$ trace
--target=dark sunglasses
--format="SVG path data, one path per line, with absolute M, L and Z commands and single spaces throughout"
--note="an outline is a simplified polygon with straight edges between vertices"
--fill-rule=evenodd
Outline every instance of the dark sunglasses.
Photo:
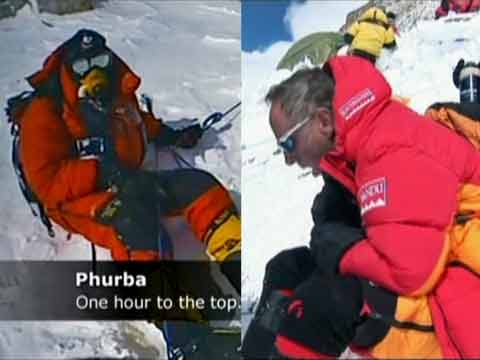
M 290 154 L 294 151 L 296 146 L 296 142 L 293 136 L 295 133 L 311 119 L 311 115 L 295 125 L 290 129 L 284 133 L 281 137 L 278 138 L 277 143 L 278 147 L 285 153 Z

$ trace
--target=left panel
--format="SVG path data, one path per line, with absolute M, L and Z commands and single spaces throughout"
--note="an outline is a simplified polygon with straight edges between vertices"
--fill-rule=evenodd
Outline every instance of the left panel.
M 0 199 L 4 205 L 0 211 L 0 358 L 107 358 L 130 357 L 161 359 L 240 359 L 241 173 L 240 137 L 241 97 L 240 1 L 86 1 L 7 0 L 0 5 L 0 102 L 7 111 L 1 126 Z

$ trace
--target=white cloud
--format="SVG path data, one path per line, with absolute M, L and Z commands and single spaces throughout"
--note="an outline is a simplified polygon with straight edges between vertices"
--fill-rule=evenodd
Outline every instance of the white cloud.
M 313 0 L 302 3 L 293 3 L 288 9 L 285 18 L 286 25 L 293 37 L 294 41 L 308 34 L 319 31 L 335 31 L 339 29 L 344 22 L 347 14 L 352 10 L 361 6 L 367 1 L 317 1 Z M 270 47 L 262 50 L 242 53 L 242 86 L 247 93 L 251 93 L 250 85 L 262 83 L 274 70 L 279 61 L 293 43 L 283 41 L 272 44 Z
M 294 40 L 297 40 L 311 33 L 321 31 L 338 31 L 340 27 L 344 24 L 347 14 L 351 11 L 358 8 L 367 3 L 367 1 L 340 1 L 309 1 L 305 3 L 294 3 L 288 9 L 284 20 Z

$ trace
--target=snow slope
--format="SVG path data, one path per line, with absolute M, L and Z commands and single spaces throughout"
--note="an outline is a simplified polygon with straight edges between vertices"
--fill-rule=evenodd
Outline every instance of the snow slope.
M 268 109 L 262 100 L 271 85 L 275 84 L 289 76 L 291 72 L 287 70 L 276 71 L 272 70 L 258 81 L 258 76 L 243 76 L 243 94 L 244 112 L 242 145 L 243 209 L 244 237 L 242 279 L 242 296 L 243 326 L 244 330 L 255 304 L 260 294 L 266 261 L 283 249 L 308 244 L 312 222 L 310 216 L 310 207 L 314 197 L 321 189 L 323 184 L 320 177 L 314 177 L 295 165 L 289 168 L 283 163 L 283 155 L 276 153 L 276 144 L 268 123 Z M 480 46 L 478 35 L 480 28 L 480 16 L 462 15 L 451 15 L 447 18 L 438 21 L 430 20 L 420 21 L 410 30 L 401 34 L 397 39 L 398 49 L 393 53 L 385 50 L 377 65 L 384 73 L 391 85 L 395 94 L 411 98 L 411 107 L 422 114 L 429 105 L 437 101 L 458 101 L 458 91 L 454 86 L 452 80 L 452 72 L 459 58 L 479 62 Z M 290 44 L 277 43 L 278 61 Z M 248 63 L 255 65 L 255 53 Z M 248 67 L 243 72 L 248 75 Z
M 7 98 L 29 88 L 23 78 L 38 70 L 46 56 L 60 44 L 81 28 L 90 28 L 104 34 L 108 44 L 143 80 L 138 93 L 147 92 L 153 97 L 156 115 L 168 121 L 196 117 L 203 119 L 214 111 L 224 111 L 240 99 L 240 2 L 227 1 L 206 1 L 108 1 L 100 8 L 93 11 L 63 16 L 35 13 L 28 7 L 23 8 L 17 17 L 0 21 L 0 103 L 5 104 Z M 146 322 L 33 322 L 11 323 L 0 322 L 0 358 L 107 357 L 164 357 L 161 333 Z M 34 219 L 19 190 L 10 160 L 11 142 L 8 125 L 3 120 L 0 124 L 0 176 L 2 187 L 0 194 L 0 259 L 70 260 L 75 259 L 89 260 L 91 256 L 89 243 L 78 235 L 67 241 L 64 230 L 56 228 L 56 238 L 50 239 L 38 219 Z M 240 193 L 240 111 L 233 111 L 223 122 L 216 125 L 204 135 L 197 149 L 180 152 L 184 157 L 196 166 L 211 171 L 231 190 Z M 156 157 L 153 148 L 146 165 L 154 169 L 163 155 Z M 99 258 L 108 258 L 108 252 L 98 249 Z

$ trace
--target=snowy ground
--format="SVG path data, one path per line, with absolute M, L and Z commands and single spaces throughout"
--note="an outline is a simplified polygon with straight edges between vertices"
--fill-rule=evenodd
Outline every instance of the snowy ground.
M 203 119 L 213 111 L 222 111 L 239 101 L 241 84 L 240 61 L 240 2 L 206 1 L 153 1 L 149 2 L 107 1 L 103 8 L 83 13 L 61 16 L 34 13 L 26 6 L 17 17 L 0 21 L 0 103 L 4 105 L 8 97 L 28 88 L 24 78 L 40 68 L 45 57 L 60 44 L 81 28 L 92 28 L 106 36 L 108 44 L 143 80 L 139 93 L 146 92 L 153 97 L 156 115 L 168 121 L 196 117 Z M 0 323 L 0 358 L 115 357 L 165 357 L 161 333 L 151 325 L 141 322 L 44 322 Z M 83 238 L 77 236 L 67 241 L 65 232 L 57 227 L 55 238 L 50 239 L 38 219 L 34 220 L 18 188 L 10 159 L 10 134 L 5 121 L 0 124 L 0 176 L 2 187 L 0 202 L 5 205 L 0 210 L 0 259 L 70 260 L 75 259 L 89 260 L 91 256 L 89 245 Z M 182 151 L 182 155 L 197 166 L 211 171 L 231 190 L 240 194 L 240 113 L 236 110 L 206 134 L 196 150 Z M 156 167 L 159 158 L 151 153 L 148 166 Z M 98 249 L 100 259 L 108 259 L 108 252 Z
M 314 196 L 321 190 L 323 184 L 320 177 L 316 178 L 296 166 L 288 168 L 283 161 L 283 154 L 276 154 L 276 144 L 268 123 L 268 109 L 262 100 L 271 85 L 275 84 L 292 74 L 289 70 L 273 71 L 274 67 L 291 43 L 277 43 L 270 53 L 279 55 L 272 62 L 271 71 L 259 75 L 255 67 L 260 60 L 260 54 L 250 54 L 247 62 L 243 62 L 243 105 L 242 152 L 243 218 L 244 234 L 242 272 L 242 306 L 244 331 L 251 316 L 251 311 L 260 294 L 266 261 L 283 249 L 308 244 L 311 226 L 310 209 Z M 381 69 L 391 85 L 395 94 L 411 98 L 411 107 L 422 114 L 427 106 L 437 101 L 458 101 L 458 91 L 452 83 L 452 71 L 459 58 L 479 62 L 480 44 L 477 37 L 480 27 L 480 16 L 475 16 L 469 21 L 463 21 L 471 15 L 453 15 L 439 21 L 421 21 L 414 28 L 397 38 L 398 50 L 392 53 L 385 51 L 377 66 Z

